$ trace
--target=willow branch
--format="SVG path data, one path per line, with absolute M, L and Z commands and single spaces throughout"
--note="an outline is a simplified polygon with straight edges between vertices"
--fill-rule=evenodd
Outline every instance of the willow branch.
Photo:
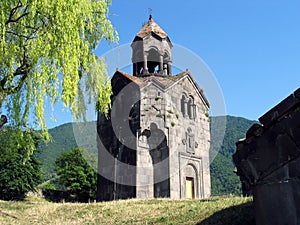
M 28 8 L 28 6 L 25 7 L 24 11 L 25 12 L 16 18 L 15 19 L 13 18 L 17 10 L 23 7 L 23 5 L 21 1 L 22 0 L 19 0 L 19 1 L 16 7 L 13 8 L 10 12 L 9 18 L 8 19 L 5 23 L 7 26 L 10 23 L 18 22 L 21 19 L 29 14 L 29 12 L 27 12 Z

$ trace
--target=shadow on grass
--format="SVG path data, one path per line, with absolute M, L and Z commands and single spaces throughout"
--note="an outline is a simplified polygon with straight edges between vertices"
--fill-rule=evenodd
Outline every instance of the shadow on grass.
M 196 225 L 255 225 L 254 212 L 252 201 L 247 203 L 236 206 L 233 206 L 217 212 L 213 214 L 213 215 L 201 222 Z
M 14 219 L 18 219 L 19 218 L 15 216 L 8 213 L 4 212 L 1 210 L 0 209 L 0 214 L 4 216 L 10 217 Z

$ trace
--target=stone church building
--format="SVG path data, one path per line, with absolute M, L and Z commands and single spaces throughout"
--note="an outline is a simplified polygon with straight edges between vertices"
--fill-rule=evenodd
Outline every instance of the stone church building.
M 132 57 L 133 75 L 117 70 L 113 76 L 111 81 L 113 93 L 112 98 L 112 107 L 108 118 L 99 113 L 97 126 L 99 155 L 98 166 L 98 184 L 97 201 L 132 198 L 156 198 L 163 197 L 179 199 L 205 198 L 210 196 L 211 192 L 209 162 L 210 130 L 208 112 L 209 104 L 202 91 L 188 70 L 175 75 L 172 74 L 172 44 L 168 36 L 151 17 L 137 34 L 132 43 Z

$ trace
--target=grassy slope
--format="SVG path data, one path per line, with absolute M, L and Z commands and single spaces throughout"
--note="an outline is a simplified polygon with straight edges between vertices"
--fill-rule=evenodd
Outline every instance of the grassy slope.
M 140 200 L 127 200 L 102 203 L 81 204 L 77 203 L 53 203 L 37 201 L 13 202 L 8 202 L 0 201 L 0 224 L 94 224 L 193 224 L 206 225 L 210 224 L 215 225 L 253 225 L 253 216 L 251 199 L 238 197 L 227 197 L 225 198 L 215 198 L 204 200 L 178 200 L 162 199 Z

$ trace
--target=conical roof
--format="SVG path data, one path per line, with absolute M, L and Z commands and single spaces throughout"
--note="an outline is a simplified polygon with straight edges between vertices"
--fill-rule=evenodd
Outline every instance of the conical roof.
M 164 30 L 152 19 L 152 16 L 150 16 L 148 22 L 146 22 L 139 32 L 138 32 L 136 36 L 141 37 L 139 38 L 143 38 L 145 37 L 152 32 L 154 32 L 154 33 L 162 38 L 167 38 L 168 36 Z

